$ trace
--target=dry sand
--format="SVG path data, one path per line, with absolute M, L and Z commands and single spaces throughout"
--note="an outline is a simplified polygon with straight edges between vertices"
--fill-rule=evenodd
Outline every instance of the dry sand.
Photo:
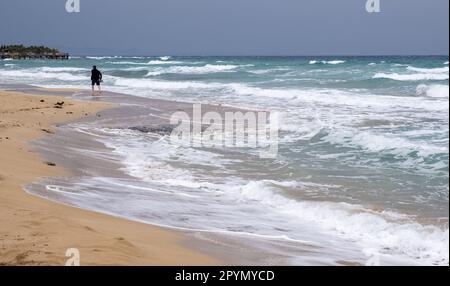
M 51 166 L 36 154 L 30 152 L 26 142 L 53 132 L 50 125 L 94 114 L 100 110 L 111 107 L 109 104 L 68 100 L 62 97 L 30 95 L 14 92 L 0 92 L 0 265 L 64 265 L 66 260 L 65 253 L 68 248 L 78 248 L 81 255 L 81 265 L 211 265 L 218 264 L 218 260 L 180 245 L 187 241 L 183 235 L 156 227 L 79 209 L 51 202 L 28 194 L 20 186 L 46 176 L 68 175 L 65 170 L 57 166 Z M 55 108 L 55 103 L 64 101 L 63 108 Z

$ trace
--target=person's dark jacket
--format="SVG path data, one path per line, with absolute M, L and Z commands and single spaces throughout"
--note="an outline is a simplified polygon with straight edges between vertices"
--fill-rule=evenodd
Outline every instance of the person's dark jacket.
M 97 69 L 93 69 L 91 72 L 91 80 L 96 81 L 98 81 L 102 79 L 102 75 L 100 71 Z

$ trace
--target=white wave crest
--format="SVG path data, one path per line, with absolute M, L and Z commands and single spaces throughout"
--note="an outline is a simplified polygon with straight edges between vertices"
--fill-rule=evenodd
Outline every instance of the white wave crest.
M 356 106 L 367 108 L 378 108 L 383 110 L 387 110 L 391 108 L 397 108 L 420 109 L 434 111 L 448 111 L 448 105 L 444 105 L 440 102 L 415 97 L 389 96 L 387 95 L 380 97 L 369 94 L 357 93 L 333 89 L 267 89 L 241 84 L 230 84 L 223 87 L 238 95 L 247 96 L 258 96 L 286 100 L 293 102 L 300 102 L 304 103 L 308 102 L 327 105 L 333 105 Z
M 431 142 L 418 141 L 414 141 L 398 136 L 383 134 L 379 134 L 369 131 L 359 131 L 350 129 L 344 130 L 331 130 L 328 135 L 322 139 L 332 144 L 338 144 L 346 147 L 355 148 L 361 148 L 370 152 L 380 153 L 380 152 L 392 154 L 398 158 L 408 158 L 413 153 L 417 153 L 418 159 L 433 155 L 448 153 L 449 151 L 448 147 L 432 145 Z
M 132 67 L 120 69 L 123 71 L 148 71 L 149 69 L 148 67 L 140 66 L 138 67 Z
M 64 67 L 42 67 L 42 68 L 37 69 L 43 72 L 81 72 L 86 72 L 90 70 L 86 68 Z
M 181 74 L 205 74 L 210 73 L 225 72 L 233 70 L 238 67 L 234 65 L 214 65 L 208 64 L 204 66 L 175 66 L 168 68 L 166 68 L 158 69 L 154 71 L 150 71 L 147 75 L 148 76 L 153 76 L 170 73 Z
M 136 62 L 126 61 L 117 61 L 113 62 L 110 61 L 106 63 L 110 64 L 119 65 L 145 65 L 145 63 Z
M 374 79 L 390 79 L 400 81 L 412 81 L 433 80 L 447 80 L 449 79 L 449 75 L 447 74 L 431 73 L 426 73 L 406 74 L 402 74 L 394 73 L 390 74 L 384 73 L 378 73 L 373 76 Z
M 448 228 L 444 230 L 432 225 L 422 225 L 412 221 L 406 222 L 392 221 L 392 214 L 387 217 L 382 213 L 378 213 L 365 209 L 361 206 L 342 203 L 296 201 L 277 193 L 276 188 L 271 187 L 271 183 L 267 181 L 255 181 L 249 183 L 241 188 L 241 200 L 256 201 L 274 210 L 295 216 L 300 220 L 305 220 L 316 226 L 353 240 L 362 246 L 364 252 L 371 250 L 375 250 L 377 254 L 389 256 L 396 255 L 424 265 L 449 265 L 449 232 Z
M 85 81 L 89 78 L 86 76 L 75 75 L 70 73 L 64 72 L 57 73 L 55 72 L 48 72 L 32 70 L 15 70 L 1 71 L 0 69 L 0 76 L 12 78 L 16 80 L 18 79 L 25 78 L 34 80 L 47 79 L 54 79 L 66 81 Z
M 113 59 L 122 58 L 121 56 L 87 56 L 84 58 L 88 59 L 97 60 L 109 59 Z
M 422 73 L 430 73 L 434 74 L 435 73 L 448 73 L 449 71 L 449 67 L 435 68 L 420 68 L 409 66 L 408 65 L 407 70 Z
M 329 64 L 333 65 L 342 64 L 346 62 L 347 61 L 341 60 L 324 61 L 312 60 L 308 63 L 311 64 Z
M 418 95 L 424 95 L 429 97 L 442 98 L 448 98 L 449 96 L 449 86 L 447 85 L 428 85 L 422 84 L 418 86 L 417 86 L 416 90 Z
M 161 81 L 154 80 L 148 79 L 133 79 L 117 78 L 115 81 L 115 85 L 122 87 L 137 88 L 144 88 L 154 90 L 172 90 L 195 89 L 212 89 L 216 87 L 220 87 L 220 85 L 203 83 L 199 82 L 190 82 L 186 81 L 181 82 Z
M 415 72 L 413 73 L 404 74 L 394 73 L 378 73 L 373 76 L 373 78 L 382 78 L 395 80 L 400 81 L 412 81 L 435 80 L 449 80 L 449 67 L 431 68 L 419 68 L 411 66 L 407 66 L 406 69 L 410 72 Z
M 180 64 L 183 62 L 177 61 L 160 60 L 152 60 L 146 63 L 149 65 L 161 65 Z

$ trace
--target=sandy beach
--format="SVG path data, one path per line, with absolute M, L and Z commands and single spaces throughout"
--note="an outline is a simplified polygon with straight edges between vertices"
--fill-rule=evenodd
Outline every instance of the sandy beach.
M 156 227 L 54 203 L 26 193 L 21 187 L 36 180 L 41 177 L 68 175 L 68 171 L 52 162 L 48 162 L 36 154 L 31 152 L 27 142 L 53 133 L 52 125 L 94 115 L 98 112 L 112 107 L 112 105 L 104 103 L 68 100 L 67 98 L 57 96 L 29 95 L 21 93 L 0 91 L 0 257 L 0 265 L 64 265 L 66 260 L 65 253 L 68 248 L 76 248 L 80 251 L 81 265 L 210 265 L 219 264 L 216 259 L 190 249 L 182 245 L 186 239 L 183 235 Z

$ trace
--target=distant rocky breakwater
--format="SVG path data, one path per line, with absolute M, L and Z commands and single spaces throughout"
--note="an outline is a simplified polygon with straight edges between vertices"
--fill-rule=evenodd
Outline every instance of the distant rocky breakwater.
M 60 52 L 59 50 L 42 46 L 34 46 L 26 47 L 22 45 L 10 45 L 6 46 L 0 46 L 0 59 L 12 59 L 16 60 L 29 59 L 46 59 L 65 60 L 69 60 L 69 54 Z

